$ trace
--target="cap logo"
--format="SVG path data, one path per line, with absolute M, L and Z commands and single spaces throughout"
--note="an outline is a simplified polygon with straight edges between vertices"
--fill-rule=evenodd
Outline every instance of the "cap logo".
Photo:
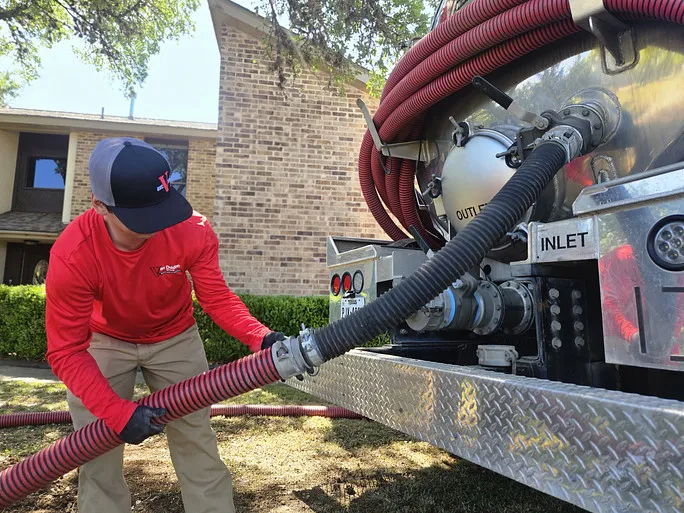
M 167 192 L 169 192 L 169 184 L 168 180 L 169 174 L 167 170 L 163 175 L 159 176 L 158 180 L 159 179 L 161 183 L 161 185 L 157 187 L 157 191 L 161 191 L 162 189 Z

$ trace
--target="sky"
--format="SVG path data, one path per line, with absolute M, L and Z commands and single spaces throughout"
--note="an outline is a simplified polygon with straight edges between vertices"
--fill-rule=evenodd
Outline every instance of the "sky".
M 194 15 L 196 31 L 177 42 L 164 43 L 160 52 L 150 60 L 148 79 L 138 91 L 133 114 L 138 117 L 216 123 L 218 116 L 218 95 L 220 64 L 220 57 L 207 2 L 203 1 L 199 10 Z M 41 52 L 42 68 L 38 79 L 23 88 L 19 96 L 8 103 L 10 107 L 98 114 L 104 106 L 105 115 L 128 116 L 130 103 L 124 96 L 121 85 L 105 72 L 97 72 L 94 67 L 84 64 L 73 54 L 71 42 L 66 41 Z M 250 0 L 238 2 L 250 8 Z

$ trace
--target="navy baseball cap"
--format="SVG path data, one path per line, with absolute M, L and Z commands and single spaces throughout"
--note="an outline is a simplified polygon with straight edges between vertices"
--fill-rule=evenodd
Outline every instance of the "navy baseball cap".
M 169 183 L 170 167 L 166 158 L 152 146 L 135 138 L 106 138 L 98 142 L 93 151 L 89 160 L 89 172 L 93 194 L 115 214 L 127 228 L 137 233 L 146 234 L 157 232 L 186 220 L 192 216 L 193 209 L 184 197 Z

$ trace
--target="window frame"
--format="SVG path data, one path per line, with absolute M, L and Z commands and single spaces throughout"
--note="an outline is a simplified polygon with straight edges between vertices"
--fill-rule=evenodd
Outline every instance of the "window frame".
M 183 186 L 183 190 L 178 192 L 185 197 L 187 193 L 188 173 L 189 149 L 189 141 L 184 139 L 145 138 L 145 142 L 151 145 L 161 152 L 167 149 L 174 150 L 186 150 L 185 173 L 183 181 L 169 182 L 178 191 L 177 184 Z M 172 168 L 171 173 L 172 175 L 174 171 Z
M 14 179 L 11 211 L 43 213 L 62 213 L 64 205 L 64 199 L 68 185 L 69 173 L 65 175 L 65 187 L 61 189 L 37 187 L 30 187 L 26 185 L 28 183 L 27 170 L 31 158 L 41 158 L 58 160 L 68 159 L 69 153 L 68 148 L 69 134 L 64 134 L 20 131 L 19 136 L 19 144 L 17 150 L 17 158 Z
M 65 191 L 66 189 L 67 178 L 66 173 L 66 163 L 68 159 L 65 157 L 55 157 L 39 153 L 28 155 L 26 157 L 26 168 L 24 174 L 24 183 L 20 186 L 25 189 L 40 191 Z M 30 166 L 32 162 L 38 160 L 54 160 L 52 161 L 63 160 L 65 163 L 65 167 L 64 186 L 61 188 L 38 187 L 27 185 L 28 179 L 31 173 Z M 34 169 L 34 183 L 35 181 L 35 167 Z

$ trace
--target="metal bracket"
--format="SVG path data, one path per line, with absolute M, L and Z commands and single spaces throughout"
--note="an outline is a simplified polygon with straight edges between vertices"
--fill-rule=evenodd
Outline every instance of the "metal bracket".
M 359 98 L 356 103 L 361 110 L 366 123 L 377 150 L 381 152 L 385 156 L 424 162 L 429 163 L 439 157 L 439 150 L 437 145 L 424 140 L 391 144 L 386 144 L 382 142 L 367 106 L 363 100 Z
M 616 18 L 606 10 L 602 0 L 569 0 L 570 8 L 573 20 L 578 26 L 594 35 L 600 41 L 603 67 L 606 74 L 616 74 L 632 68 L 637 64 L 639 57 L 636 45 L 636 37 L 634 29 Z

